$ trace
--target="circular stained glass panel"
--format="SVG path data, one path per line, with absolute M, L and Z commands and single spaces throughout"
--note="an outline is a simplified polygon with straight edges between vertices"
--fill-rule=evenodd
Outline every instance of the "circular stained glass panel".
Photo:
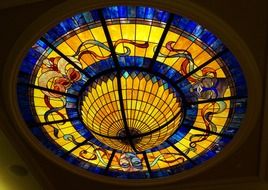
M 80 13 L 64 20 L 48 31 L 30 48 L 21 65 L 18 76 L 17 93 L 20 109 L 24 119 L 33 134 L 44 146 L 63 159 L 72 164 L 94 173 L 120 178 L 133 179 L 157 178 L 171 175 L 185 171 L 203 163 L 207 160 L 216 156 L 238 131 L 246 110 L 247 94 L 246 82 L 239 64 L 233 55 L 216 36 L 200 25 L 190 19 L 161 10 L 149 7 L 137 6 L 114 6 L 96 10 Z

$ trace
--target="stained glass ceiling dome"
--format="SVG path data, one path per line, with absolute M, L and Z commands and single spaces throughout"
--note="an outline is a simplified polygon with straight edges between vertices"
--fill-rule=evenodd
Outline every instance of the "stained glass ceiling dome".
M 95 174 L 127 179 L 142 179 L 163 177 L 181 173 L 204 163 L 218 154 L 232 139 L 239 129 L 246 110 L 247 98 L 247 86 L 241 69 L 237 60 L 225 45 L 213 34 L 205 28 L 194 21 L 179 15 L 150 7 L 138 6 L 114 6 L 80 13 L 64 20 L 45 33 L 29 50 L 20 67 L 17 85 L 17 93 L 20 110 L 25 122 L 32 133 L 46 148 L 69 163 Z

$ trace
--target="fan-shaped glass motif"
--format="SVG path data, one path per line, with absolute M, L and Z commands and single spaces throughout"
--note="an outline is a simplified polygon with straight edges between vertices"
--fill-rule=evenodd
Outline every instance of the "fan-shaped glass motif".
M 72 164 L 94 173 L 120 178 L 133 179 L 157 178 L 172 175 L 194 167 L 217 155 L 234 136 L 238 130 L 246 109 L 247 92 L 246 85 L 241 68 L 233 55 L 217 37 L 199 24 L 187 18 L 150 7 L 136 6 L 114 6 L 96 10 L 80 13 L 61 22 L 43 35 L 29 50 L 22 63 L 18 74 L 17 93 L 20 109 L 24 119 L 32 133 L 44 146 L 63 159 Z

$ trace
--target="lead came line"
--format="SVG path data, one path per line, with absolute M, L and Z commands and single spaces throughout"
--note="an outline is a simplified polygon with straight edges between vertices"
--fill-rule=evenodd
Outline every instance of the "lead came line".
M 188 160 L 190 161 L 188 162 L 190 162 L 194 165 L 196 165 L 196 163 L 183 152 L 177 147 L 169 141 L 167 140 L 166 142 L 171 146 L 183 156 Z
M 57 120 L 48 122 L 43 122 L 37 124 L 39 125 L 48 125 L 52 124 L 63 123 L 76 120 L 79 120 L 79 117 L 77 117 L 73 118 L 65 119 L 61 120 Z
M 87 77 L 90 78 L 90 75 L 87 73 L 81 68 L 71 60 L 69 59 L 71 58 L 69 58 L 59 50 L 52 44 L 46 39 L 43 37 L 41 37 L 40 40 L 42 41 L 53 50 L 59 55 L 63 58 L 75 68 L 82 73 Z
M 105 169 L 104 173 L 106 176 L 110 167 L 116 151 L 117 150 L 113 150 L 108 162 L 108 163 Z
M 17 83 L 20 85 L 28 86 L 28 87 L 41 90 L 57 94 L 63 95 L 69 97 L 78 98 L 78 97 L 77 95 L 64 92 L 58 91 L 51 89 L 43 87 L 28 83 L 27 84 L 25 83 Z
M 170 15 L 167 22 L 163 32 L 160 39 L 156 49 L 154 53 L 153 58 L 152 58 L 148 69 L 151 70 L 152 70 L 152 68 L 156 60 L 161 49 L 167 34 L 170 28 L 172 22 L 174 18 L 174 14 L 170 14 Z
M 147 168 L 150 176 L 151 179 L 152 177 L 152 173 L 150 164 L 147 156 L 146 152 L 142 152 L 146 165 Z
M 82 142 L 78 144 L 68 151 L 64 153 L 64 154 L 60 157 L 65 158 L 72 152 L 80 147 L 84 145 L 86 145 L 86 143 L 87 143 L 94 137 L 92 136 L 86 139 Z
M 193 105 L 206 103 L 213 102 L 221 101 L 230 100 L 245 99 L 248 97 L 246 96 L 231 96 L 229 97 L 217 98 L 205 100 L 203 100 L 195 102 L 189 102 L 185 104 L 188 106 Z
M 116 73 L 118 89 L 119 100 L 121 112 L 122 117 L 127 138 L 132 149 L 136 152 L 138 152 L 132 140 L 130 131 L 128 126 L 126 117 L 125 112 L 124 106 L 122 93 L 121 78 L 120 74 L 121 72 L 120 64 L 119 64 L 115 50 L 113 45 L 109 31 L 104 17 L 100 8 L 98 11 L 98 12 L 106 38 L 111 52 L 112 58 L 115 64 L 116 70 L 117 71 Z
M 180 78 L 180 79 L 177 80 L 176 83 L 179 83 L 186 79 L 190 76 L 198 71 L 209 64 L 215 60 L 219 58 L 223 55 L 228 52 L 228 49 L 226 48 L 224 49 L 220 52 L 218 53 L 213 57 L 196 68 Z
M 234 136 L 227 134 L 214 132 L 209 130 L 204 129 L 193 126 L 190 126 L 191 129 L 197 130 L 203 132 L 209 133 L 211 135 L 215 135 L 224 137 L 228 138 L 232 138 Z

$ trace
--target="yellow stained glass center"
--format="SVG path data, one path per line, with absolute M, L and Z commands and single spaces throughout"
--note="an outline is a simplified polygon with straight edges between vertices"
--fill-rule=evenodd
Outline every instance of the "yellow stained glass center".
M 120 77 L 121 90 L 119 90 L 116 76 L 102 77 L 89 86 L 88 90 L 85 92 L 81 109 L 83 121 L 85 124 L 98 140 L 112 148 L 126 152 L 133 152 L 130 141 L 135 146 L 136 150 L 141 151 L 155 147 L 164 142 L 167 138 L 171 136 L 179 126 L 182 118 L 181 100 L 177 92 L 163 80 L 148 74 L 141 73 L 137 75 L 125 75 Z M 123 109 L 120 104 L 119 93 L 122 93 Z M 124 114 L 126 122 L 125 123 L 122 114 Z

